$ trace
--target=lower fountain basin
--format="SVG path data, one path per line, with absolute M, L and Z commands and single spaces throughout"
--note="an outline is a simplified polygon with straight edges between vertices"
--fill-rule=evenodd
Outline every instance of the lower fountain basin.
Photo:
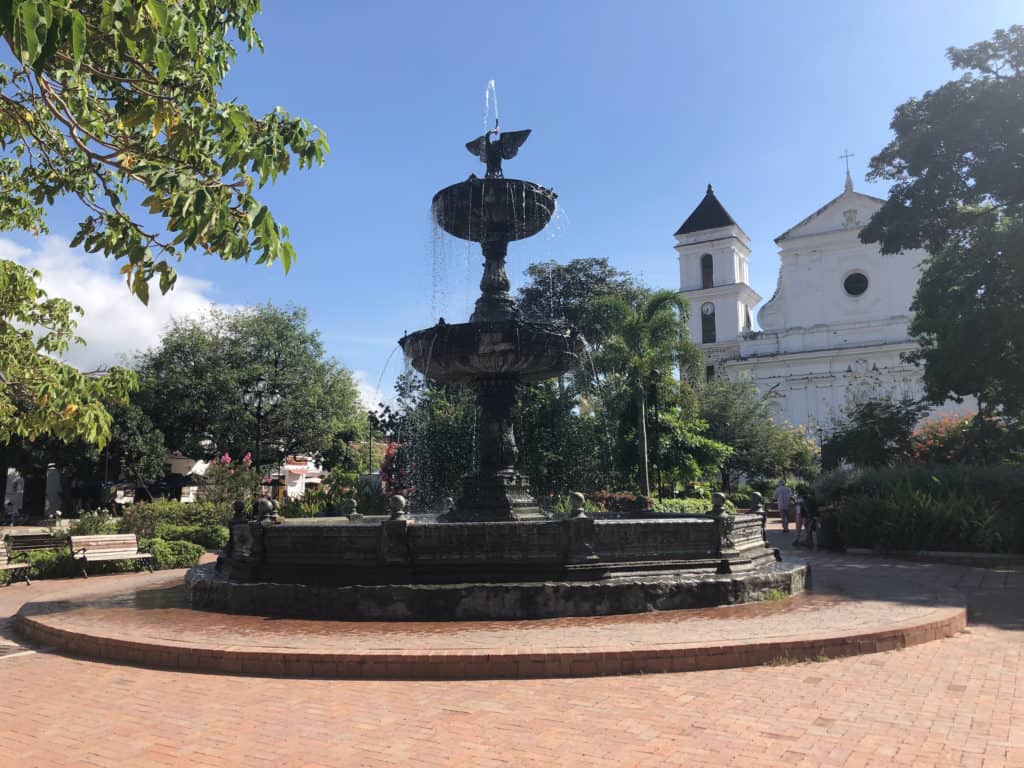
M 511 241 L 527 238 L 542 230 L 548 223 L 555 210 L 557 196 L 553 191 L 528 181 L 500 178 L 478 178 L 472 175 L 469 180 L 452 185 L 437 192 L 432 201 L 433 215 L 439 226 L 457 238 L 476 242 Z
M 671 608 L 700 607 L 758 599 L 774 589 L 787 594 L 804 589 L 806 572 L 803 566 L 779 566 L 774 551 L 765 545 L 759 514 L 730 516 L 695 516 L 667 519 L 597 520 L 583 517 L 557 520 L 472 523 L 440 523 L 406 518 L 357 522 L 344 519 L 286 520 L 282 523 L 232 521 L 230 541 L 215 571 L 197 571 L 187 586 L 193 607 L 262 615 L 373 619 L 530 618 L 612 614 Z
M 436 326 L 409 334 L 398 341 L 414 368 L 430 379 L 445 383 L 470 383 L 481 378 L 506 377 L 522 382 L 539 382 L 559 376 L 575 367 L 583 351 L 583 341 L 573 330 L 551 324 L 507 320 L 502 321 L 454 324 L 440 323 Z

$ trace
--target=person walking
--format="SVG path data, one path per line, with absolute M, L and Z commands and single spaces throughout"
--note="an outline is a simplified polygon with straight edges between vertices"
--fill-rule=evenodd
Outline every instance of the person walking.
M 793 497 L 793 491 L 786 485 L 784 480 L 780 480 L 779 484 L 774 491 L 773 500 L 779 510 L 784 533 L 789 531 L 789 510 Z
M 805 511 L 805 489 L 802 487 L 798 487 L 793 502 L 795 513 L 796 538 L 793 543 L 798 546 L 801 544 L 801 531 L 806 528 L 805 524 L 806 520 Z

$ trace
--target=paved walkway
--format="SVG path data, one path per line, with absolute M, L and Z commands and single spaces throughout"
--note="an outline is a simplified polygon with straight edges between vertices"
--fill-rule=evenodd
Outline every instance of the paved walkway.
M 516 766 L 545 765 L 592 766 L 672 765 L 701 766 L 1024 766 L 1024 572 L 912 563 L 890 564 L 870 558 L 840 558 L 815 552 L 809 556 L 819 583 L 830 567 L 886 570 L 899 597 L 899 582 L 928 582 L 967 594 L 972 624 L 964 634 L 898 651 L 821 662 L 686 673 L 574 679 L 442 681 L 344 681 L 238 677 L 153 670 L 79 660 L 18 647 L 11 638 L 9 620 L 1 629 L 8 652 L 0 661 L 0 764 L 16 766 L 229 766 L 396 766 L 415 765 Z M 68 586 L 37 582 L 29 591 L 19 586 L 0 590 L 0 618 L 12 616 L 30 591 L 34 600 Z

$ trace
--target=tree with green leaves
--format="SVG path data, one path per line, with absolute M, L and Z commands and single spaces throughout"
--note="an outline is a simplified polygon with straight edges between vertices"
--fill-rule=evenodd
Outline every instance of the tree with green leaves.
M 605 258 L 575 259 L 564 265 L 551 261 L 531 264 L 525 271 L 528 281 L 519 289 L 518 306 L 524 317 L 531 320 L 568 323 L 576 327 L 593 347 L 601 346 L 606 329 L 593 314 L 592 304 L 596 298 L 608 295 L 618 296 L 628 303 L 635 303 L 650 292 L 638 284 L 631 275 L 611 267 Z
M 110 435 L 111 418 L 104 404 L 125 402 L 136 385 L 135 376 L 117 367 L 106 372 L 83 373 L 57 358 L 75 340 L 76 315 L 82 311 L 64 299 L 48 297 L 38 286 L 39 274 L 11 262 L 0 260 L 0 445 L 19 439 L 31 441 L 51 436 L 69 442 L 82 440 L 102 446 Z
M 563 495 L 573 491 L 585 492 L 609 488 L 614 473 L 605 414 L 595 412 L 587 398 L 581 397 L 578 381 L 574 377 L 561 387 L 554 380 L 518 387 L 515 414 L 515 432 L 519 449 L 519 469 L 529 476 L 534 493 L 540 498 Z
M 446 497 L 456 498 L 461 494 L 461 479 L 473 471 L 477 410 L 474 395 L 468 387 L 432 382 L 415 373 L 400 375 L 395 385 L 396 395 L 394 406 L 384 406 L 380 413 L 371 415 L 371 420 L 390 446 L 381 472 L 390 492 L 403 492 L 411 497 L 412 503 L 422 511 L 437 509 Z
M 236 460 L 248 452 L 264 466 L 292 454 L 329 454 L 335 441 L 351 441 L 366 435 L 366 414 L 360 406 L 356 387 L 350 373 L 325 355 L 318 333 L 308 329 L 305 309 L 267 305 L 230 312 L 213 311 L 205 318 L 180 321 L 167 330 L 158 347 L 139 356 L 136 363 L 140 381 L 139 404 L 163 435 L 169 448 L 194 457 L 228 454 Z
M 256 196 L 257 190 L 296 164 L 301 168 L 322 164 L 327 150 L 325 137 L 315 126 L 280 109 L 259 116 L 234 100 L 221 100 L 218 90 L 237 54 L 232 37 L 250 50 L 263 47 L 253 22 L 260 9 L 260 0 L 166 0 L 70 2 L 63 0 L 14 0 L 0 5 L 0 32 L 15 61 L 0 66 L 0 139 L 9 151 L 0 166 L 0 227 L 42 231 L 45 227 L 45 205 L 64 195 L 78 199 L 85 211 L 72 245 L 124 261 L 122 271 L 134 293 L 146 301 L 149 281 L 157 276 L 162 292 L 174 285 L 175 272 L 171 264 L 188 251 L 203 251 L 227 260 L 281 261 L 286 270 L 295 256 L 286 231 Z
M 872 161 L 869 177 L 893 182 L 887 200 L 861 233 L 862 242 L 879 243 L 884 254 L 921 247 L 928 251 L 914 303 L 910 332 L 921 347 L 908 358 L 924 364 L 925 395 L 934 403 L 971 396 L 977 398 L 979 424 L 986 424 L 998 411 L 1013 418 L 1024 414 L 1024 257 L 1024 110 L 1024 27 L 1016 25 L 995 33 L 991 40 L 947 52 L 952 65 L 964 75 L 898 107 L 891 124 L 895 137 Z
M 750 379 L 733 380 L 718 378 L 702 386 L 698 392 L 701 418 L 708 423 L 708 436 L 731 447 L 732 451 L 721 466 L 722 487 L 729 490 L 741 475 L 754 479 L 768 479 L 789 475 L 810 478 L 817 474 L 818 451 L 810 436 L 798 429 L 777 425 L 774 420 L 770 403 Z
M 686 322 L 688 303 L 677 291 L 661 290 L 631 303 L 619 296 L 598 297 L 590 306 L 596 329 L 604 341 L 597 357 L 599 369 L 619 379 L 628 391 L 635 407 L 639 456 L 639 484 L 644 495 L 649 496 L 651 491 L 648 434 L 648 402 L 652 385 L 664 389 L 672 379 L 674 369 L 691 370 L 700 354 L 691 341 Z
M 249 50 L 263 46 L 252 22 L 260 9 L 260 0 L 164 0 L 68 2 L 64 0 L 12 0 L 0 4 L 0 33 L 11 57 L 0 65 L 0 142 L 6 150 L 0 161 L 0 231 L 46 232 L 46 208 L 60 198 L 74 198 L 83 210 L 72 245 L 119 260 L 129 289 L 145 303 L 153 278 L 165 293 L 176 281 L 172 263 L 197 250 L 227 260 L 281 261 L 286 271 L 295 256 L 287 231 L 257 197 L 259 189 L 293 167 L 321 165 L 328 150 L 324 135 L 315 126 L 280 109 L 258 116 L 234 100 L 222 100 L 218 91 L 236 55 L 235 39 Z M 51 435 L 102 443 L 111 423 L 100 401 L 122 399 L 133 383 L 127 372 L 113 371 L 104 379 L 91 379 L 49 358 L 72 342 L 75 308 L 59 299 L 46 298 L 38 287 L 39 274 L 0 261 L 0 441 L 15 436 Z M 42 329 L 33 337 L 26 328 Z
M 907 459 L 912 455 L 914 427 L 929 408 L 918 400 L 907 397 L 901 399 L 870 397 L 850 402 L 844 417 L 834 428 L 827 441 L 822 445 L 823 463 L 829 470 L 844 462 L 859 466 L 888 466 Z

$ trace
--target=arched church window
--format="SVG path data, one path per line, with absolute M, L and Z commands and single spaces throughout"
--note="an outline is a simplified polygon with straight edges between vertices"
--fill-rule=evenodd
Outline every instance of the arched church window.
M 865 293 L 868 287 L 868 278 L 863 272 L 855 271 L 846 276 L 843 283 L 844 291 L 851 296 L 859 296 Z
M 701 256 L 701 276 L 702 288 L 709 288 L 714 287 L 714 277 L 713 258 L 711 254 L 707 253 Z
M 710 302 L 705 302 L 701 308 L 701 315 L 702 343 L 712 343 L 716 341 L 715 305 Z

